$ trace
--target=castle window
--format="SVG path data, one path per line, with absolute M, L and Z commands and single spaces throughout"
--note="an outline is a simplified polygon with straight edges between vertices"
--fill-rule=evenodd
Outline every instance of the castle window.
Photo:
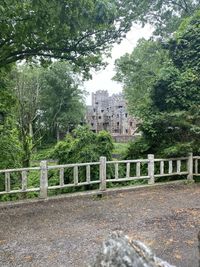
M 128 115 L 126 112 L 125 115 L 126 119 Z
M 101 119 L 101 116 L 97 117 L 100 119 Z
M 128 129 L 126 129 L 126 133 L 128 133 Z
M 95 124 L 91 123 L 91 127 L 92 126 Z
M 118 108 L 122 108 L 124 106 L 118 106 Z
M 98 102 L 94 103 L 97 105 L 98 105 Z
M 134 125 L 132 124 L 134 123 L 130 122 L 130 126 Z
M 105 110 L 101 110 L 102 114 L 104 111 Z
M 94 110 L 93 108 L 94 112 L 96 111 L 95 107 Z
M 117 126 L 119 126 L 119 122 L 117 122 Z

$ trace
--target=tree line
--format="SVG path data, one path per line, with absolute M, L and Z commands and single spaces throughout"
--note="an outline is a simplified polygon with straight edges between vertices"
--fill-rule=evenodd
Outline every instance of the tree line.
M 114 79 L 122 83 L 129 108 L 130 113 L 137 117 L 140 125 L 141 137 L 131 144 L 126 156 L 127 158 L 140 157 L 145 156 L 150 153 L 165 157 L 186 155 L 189 151 L 198 154 L 200 151 L 200 121 L 199 117 L 200 103 L 200 67 L 199 63 L 200 55 L 200 10 L 191 6 L 197 2 L 193 1 L 183 1 L 187 4 L 187 8 L 181 9 L 178 26 L 177 28 L 163 28 L 163 34 L 157 35 L 159 31 L 156 27 L 154 35 L 148 40 L 143 39 L 139 40 L 138 44 L 131 54 L 126 54 L 116 61 L 116 75 Z M 180 2 L 176 1 L 177 5 Z
M 199 57 L 199 13 L 195 11 L 199 8 L 200 0 L 180 0 L 176 1 L 166 0 L 149 1 L 145 0 L 54 0 L 50 1 L 44 0 L 23 1 L 13 0 L 5 0 L 0 3 L 0 21 L 1 25 L 0 40 L 0 168 L 22 166 L 29 166 L 32 152 L 39 146 L 46 143 L 59 140 L 61 133 L 70 131 L 83 119 L 84 107 L 83 101 L 84 93 L 81 89 L 82 82 L 91 77 L 91 69 L 98 69 L 106 65 L 105 58 L 109 56 L 113 44 L 122 40 L 130 29 L 134 21 L 141 24 L 151 23 L 155 29 L 154 36 L 149 41 L 141 40 L 131 55 L 126 55 L 117 61 L 116 66 L 118 80 L 124 84 L 125 94 L 129 100 L 129 110 L 142 121 L 141 128 L 143 133 L 142 148 L 145 153 L 153 149 L 152 153 L 162 149 L 166 151 L 170 138 L 171 150 L 177 144 L 187 146 L 189 151 L 194 146 L 194 142 L 198 143 L 198 107 L 199 65 L 197 61 Z M 174 37 L 168 41 L 175 31 Z M 159 142 L 161 148 L 156 148 Z M 134 145 L 134 152 L 138 148 Z M 142 147 L 140 142 L 137 146 Z

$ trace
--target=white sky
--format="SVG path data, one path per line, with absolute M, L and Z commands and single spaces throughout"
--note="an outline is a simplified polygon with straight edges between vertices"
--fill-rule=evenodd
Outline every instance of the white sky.
M 98 90 L 108 90 L 109 94 L 118 93 L 122 91 L 122 85 L 114 81 L 112 81 L 112 77 L 113 77 L 115 73 L 114 70 L 114 63 L 116 59 L 120 57 L 126 53 L 131 53 L 136 45 L 138 40 L 143 37 L 147 39 L 152 35 L 153 29 L 150 25 L 146 25 L 143 29 L 140 25 L 134 24 L 124 40 L 118 45 L 119 44 L 114 45 L 113 49 L 112 50 L 112 58 L 109 59 L 108 62 L 109 63 L 106 69 L 96 72 L 92 72 L 93 78 L 93 79 L 84 83 L 84 89 L 89 93 L 86 99 L 86 104 L 89 105 L 91 104 L 91 94 L 92 92 L 96 92 Z

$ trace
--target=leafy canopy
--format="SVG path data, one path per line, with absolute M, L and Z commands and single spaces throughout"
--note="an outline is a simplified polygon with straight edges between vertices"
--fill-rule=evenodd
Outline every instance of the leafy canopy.
M 199 57 L 200 53 L 199 38 L 200 30 L 199 23 L 200 13 L 198 10 L 193 17 L 183 22 L 173 39 L 167 45 L 169 51 L 170 59 L 169 64 L 164 64 L 157 77 L 153 85 L 150 95 L 151 103 L 146 108 L 141 117 L 142 121 L 141 128 L 143 135 L 142 139 L 133 145 L 129 155 L 134 154 L 134 148 L 142 148 L 137 150 L 144 154 L 149 152 L 164 156 L 176 156 L 185 154 L 187 152 L 199 153 L 200 123 L 200 94 Z M 141 141 L 144 144 L 141 146 Z
M 163 63 L 168 61 L 168 52 L 162 48 L 162 45 L 157 41 L 150 40 L 140 39 L 136 47 L 131 54 L 126 54 L 120 58 L 115 62 L 115 68 L 116 74 L 113 79 L 117 81 L 122 83 L 126 99 L 127 99 L 129 111 L 136 116 L 140 117 L 143 110 L 146 106 L 150 104 L 150 92 L 159 72 L 163 65 Z
M 41 60 L 42 62 L 53 58 L 68 60 L 72 61 L 76 65 L 80 65 L 87 70 L 101 61 L 101 55 L 104 50 L 108 51 L 111 44 L 120 40 L 124 33 L 130 29 L 131 23 L 128 15 L 122 1 L 118 0 L 74 0 L 34 0 L 30 1 L 24 0 L 20 1 L 16 0 L 5 0 L 0 3 L 0 21 L 1 25 L 0 40 L 0 67 L 1 67 L 18 60 L 36 58 Z

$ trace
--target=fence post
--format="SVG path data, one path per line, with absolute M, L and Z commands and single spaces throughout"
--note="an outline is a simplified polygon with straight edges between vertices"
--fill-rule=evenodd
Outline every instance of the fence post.
M 106 157 L 100 157 L 100 189 L 101 191 L 105 191 L 106 189 Z
M 40 162 L 40 198 L 46 199 L 48 195 L 48 171 L 47 160 L 46 162 L 45 160 Z
M 148 161 L 149 159 L 148 166 L 148 175 L 150 178 L 148 182 L 148 184 L 153 184 L 155 183 L 154 170 L 154 155 L 152 154 L 148 154 Z
M 188 162 L 187 166 L 188 174 L 187 179 L 191 181 L 193 181 L 193 153 L 189 153 L 188 158 Z

